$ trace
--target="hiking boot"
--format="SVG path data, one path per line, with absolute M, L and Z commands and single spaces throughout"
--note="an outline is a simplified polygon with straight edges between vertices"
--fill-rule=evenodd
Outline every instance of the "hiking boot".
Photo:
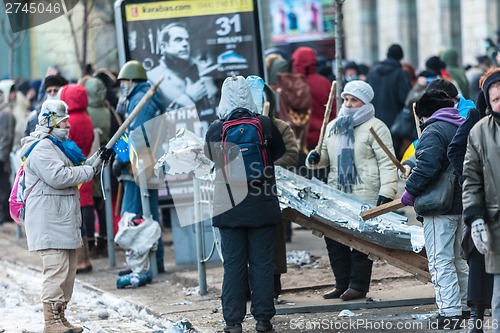
M 224 333 L 242 333 L 242 327 L 241 323 L 237 323 L 239 324 L 226 324 L 226 326 L 224 328 Z
M 273 326 L 269 320 L 264 320 L 262 321 L 257 321 L 256 326 L 256 331 L 259 332 L 270 332 L 273 330 Z
M 65 311 L 67 307 L 67 303 L 69 302 L 64 302 L 63 305 L 63 309 L 61 312 L 61 320 L 64 326 L 65 326 L 73 330 L 74 333 L 79 333 L 83 332 L 83 327 L 72 325 L 65 317 Z
M 44 333 L 75 333 L 72 329 L 65 326 L 62 321 L 61 317 L 61 313 L 63 310 L 63 302 L 52 302 L 48 303 L 44 302 L 43 304 L 44 324 Z

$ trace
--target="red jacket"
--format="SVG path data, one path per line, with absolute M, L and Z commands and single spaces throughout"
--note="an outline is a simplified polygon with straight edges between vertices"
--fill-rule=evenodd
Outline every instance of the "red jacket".
M 321 128 L 323 121 L 325 109 L 328 99 L 331 87 L 331 82 L 323 76 L 316 73 L 317 57 L 315 52 L 312 48 L 306 47 L 300 47 L 292 54 L 293 66 L 293 72 L 303 74 L 310 88 L 312 101 L 312 110 L 307 137 L 307 146 L 311 148 L 316 146 L 318 142 Z M 334 100 L 332 107 L 332 111 L 330 117 L 330 121 L 336 117 L 336 101 Z
M 63 87 L 60 96 L 61 100 L 65 102 L 68 106 L 69 120 L 70 127 L 69 134 L 69 139 L 73 140 L 78 146 L 86 157 L 89 155 L 94 137 L 93 124 L 91 119 L 87 111 L 88 101 L 88 97 L 84 86 L 76 84 L 70 84 Z M 93 197 L 93 181 L 89 181 L 80 187 L 80 207 L 91 206 L 94 204 Z

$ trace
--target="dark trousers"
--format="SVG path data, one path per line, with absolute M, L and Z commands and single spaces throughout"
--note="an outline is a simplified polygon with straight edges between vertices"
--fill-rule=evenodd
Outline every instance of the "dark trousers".
M 343 290 L 350 288 L 361 291 L 368 292 L 371 279 L 372 268 L 373 262 L 369 259 L 367 255 L 360 252 L 333 240 L 329 238 L 325 237 L 326 245 L 330 263 L 336 280 L 336 288 Z
M 469 269 L 468 282 L 468 289 L 467 302 L 469 306 L 479 305 L 485 308 L 491 308 L 494 275 L 486 273 L 485 268 L 485 257 L 474 248 L 468 260 Z
M 242 322 L 246 314 L 246 304 L 248 285 L 250 285 L 251 293 L 251 313 L 257 321 L 269 320 L 275 315 L 273 275 L 274 271 L 274 246 L 276 235 L 276 226 L 254 228 L 220 228 L 222 254 L 224 262 L 224 275 L 222 287 L 222 304 L 223 314 L 226 324 L 232 325 Z
M 10 215 L 9 206 L 9 202 L 8 202 L 11 189 L 11 186 L 9 177 L 9 173 L 4 171 L 0 169 L 0 224 L 7 221 L 12 221 Z M 0 167 L 3 168 L 3 163 L 1 163 Z

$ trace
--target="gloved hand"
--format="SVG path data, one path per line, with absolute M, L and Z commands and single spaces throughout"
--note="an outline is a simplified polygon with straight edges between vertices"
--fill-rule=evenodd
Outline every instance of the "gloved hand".
M 308 155 L 307 158 L 308 163 L 312 165 L 318 164 L 320 160 L 320 154 L 315 150 L 311 150 Z
M 478 219 L 471 223 L 471 236 L 474 243 L 478 251 L 479 252 L 484 255 L 488 252 L 488 232 L 486 222 L 482 219 Z
M 414 204 L 414 196 L 405 190 L 402 196 L 401 197 L 401 203 L 405 206 L 413 206 Z
M 101 146 L 99 150 L 99 156 L 103 162 L 108 162 L 114 151 L 113 149 L 108 149 L 104 146 Z
M 405 167 L 405 171 L 404 173 L 398 168 L 397 170 L 399 179 L 406 181 L 410 174 L 412 170 L 412 168 L 408 165 L 403 165 L 404 169 Z
M 377 203 L 377 206 L 380 206 L 381 205 L 392 201 L 392 199 L 379 195 Z

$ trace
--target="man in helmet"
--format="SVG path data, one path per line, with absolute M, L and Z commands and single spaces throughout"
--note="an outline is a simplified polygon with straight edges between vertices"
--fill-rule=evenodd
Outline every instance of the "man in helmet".
M 125 119 L 130 115 L 136 106 L 152 85 L 147 80 L 146 72 L 140 62 L 133 60 L 126 63 L 119 72 L 118 78 L 122 95 L 118 107 L 118 113 Z M 113 171 L 123 184 L 124 190 L 121 213 L 129 212 L 142 215 L 143 211 L 141 201 L 141 194 L 140 189 L 131 173 L 131 168 L 130 161 L 123 161 L 117 155 L 113 167 Z M 129 127 L 130 136 L 133 137 L 135 128 L 141 136 L 143 131 L 145 131 L 143 124 L 148 121 L 164 113 L 166 109 L 160 94 L 156 92 L 148 101 L 134 120 Z M 149 189 L 149 203 L 153 219 L 159 222 L 158 205 L 158 189 Z M 164 252 L 163 247 L 163 243 L 160 236 L 157 251 L 157 266 L 160 273 L 165 271 L 163 259 Z
M 204 81 L 200 78 L 197 65 L 191 57 L 191 48 L 189 38 L 189 33 L 186 28 L 182 23 L 173 23 L 164 27 L 160 32 L 161 50 L 162 56 L 157 67 L 155 67 L 148 72 L 148 78 L 153 81 L 158 80 L 161 76 L 165 77 L 160 86 L 160 88 L 169 109 L 174 109 L 188 106 L 195 105 L 198 111 L 209 109 L 208 93 Z

